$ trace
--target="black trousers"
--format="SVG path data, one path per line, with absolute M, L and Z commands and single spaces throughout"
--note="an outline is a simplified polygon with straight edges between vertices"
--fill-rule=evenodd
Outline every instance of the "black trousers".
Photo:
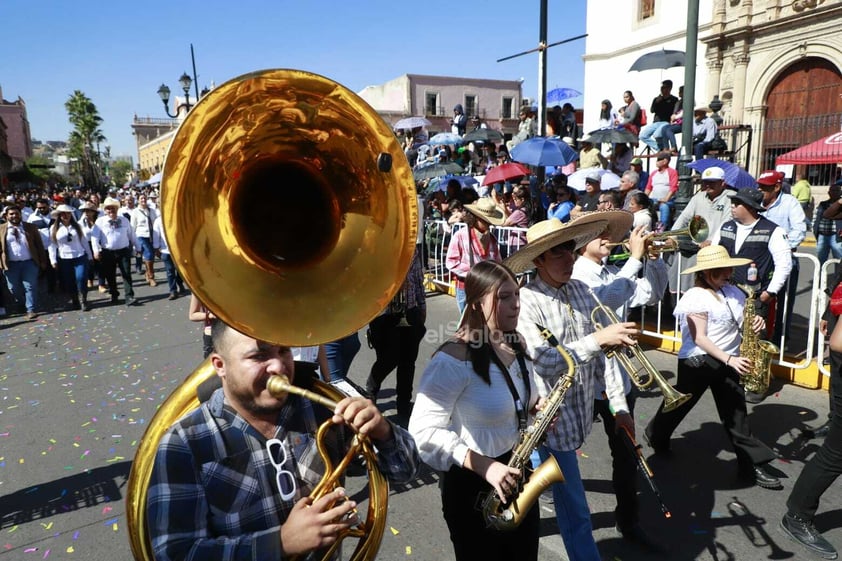
M 819 505 L 820 498 L 825 491 L 839 476 L 842 471 L 842 371 L 839 367 L 839 353 L 831 352 L 831 358 L 836 353 L 837 359 L 831 373 L 831 394 L 833 403 L 830 428 L 822 446 L 813 457 L 805 466 L 798 478 L 787 501 L 787 506 L 790 512 L 811 520 L 815 515 Z
M 637 462 L 616 432 L 616 426 L 614 417 L 609 408 L 609 401 L 605 400 L 594 400 L 594 411 L 602 420 L 602 424 L 607 437 L 612 457 L 612 480 L 617 503 L 615 514 L 616 524 L 623 530 L 635 526 L 638 522 L 637 469 Z M 626 397 L 630 415 L 634 416 L 635 391 L 634 388 Z
M 401 315 L 385 313 L 370 322 L 370 340 L 376 354 L 376 359 L 371 369 L 366 385 L 368 390 L 373 391 L 375 396 L 383 381 L 393 369 L 397 369 L 396 392 L 398 405 L 407 406 L 411 403 L 416 362 L 419 346 L 425 332 L 422 312 L 420 308 L 416 307 L 406 310 L 406 321 L 409 326 L 399 326 Z
M 454 548 L 456 561 L 509 561 L 513 560 L 526 561 L 537 561 L 540 519 L 538 505 L 533 505 L 520 526 L 512 531 L 499 531 L 488 527 L 481 512 L 479 504 L 486 493 L 493 492 L 493 488 L 480 476 L 469 470 L 455 466 L 441 476 L 442 509 Z M 509 460 L 498 458 L 504 463 Z
M 693 397 L 683 405 L 669 412 L 663 412 L 663 402 L 656 415 L 650 422 L 646 430 L 653 446 L 666 448 L 674 431 L 684 418 L 701 398 L 706 390 L 710 389 L 714 399 L 719 417 L 737 456 L 740 471 L 746 472 L 755 466 L 767 463 L 778 456 L 766 445 L 752 436 L 748 420 L 743 387 L 739 383 L 739 375 L 736 371 L 706 354 L 705 359 L 699 366 L 692 366 L 687 359 L 679 359 L 676 389 L 682 393 L 692 393 Z
M 132 285 L 131 270 L 131 264 L 132 250 L 130 246 L 122 249 L 116 250 L 101 249 L 101 271 L 105 279 L 112 298 L 116 298 L 119 294 L 116 282 L 116 269 L 119 268 L 123 281 L 123 287 L 127 300 L 134 298 L 134 293 Z

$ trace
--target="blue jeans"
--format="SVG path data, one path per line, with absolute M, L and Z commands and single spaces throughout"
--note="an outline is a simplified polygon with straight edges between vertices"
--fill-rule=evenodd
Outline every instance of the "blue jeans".
M 152 238 L 147 238 L 139 237 L 138 241 L 141 247 L 141 251 L 142 257 L 144 261 L 154 261 L 154 250 L 152 240 Z
M 331 381 L 340 380 L 347 377 L 351 362 L 360 349 L 361 345 L 357 331 L 338 340 L 324 344 L 329 368 Z
M 658 217 L 659 222 L 663 223 L 664 230 L 668 230 L 670 225 L 670 220 L 674 203 L 672 199 L 666 203 L 657 203 Z
M 166 253 L 161 253 L 161 259 L 164 264 L 170 293 L 173 294 L 184 290 L 184 284 L 175 266 L 170 254 Z
M 817 257 L 822 265 L 828 258 L 829 253 L 832 253 L 833 257 L 837 259 L 842 259 L 842 244 L 836 234 L 826 235 L 817 235 L 817 247 L 816 245 Z
M 670 123 L 663 121 L 653 123 L 648 124 L 641 128 L 639 136 L 639 141 L 649 146 L 652 150 L 656 152 L 662 147 L 655 138 L 656 137 L 661 138 L 661 129 Z
M 71 294 L 78 294 L 82 295 L 87 294 L 87 289 L 88 261 L 87 256 L 84 255 L 73 259 L 58 259 L 57 263 L 58 271 L 64 287 L 67 292 Z
M 458 288 L 457 286 L 455 294 L 456 300 L 460 315 L 463 313 L 466 306 L 466 294 L 464 288 Z
M 590 512 L 587 504 L 584 486 L 582 482 L 577 460 L 576 451 L 560 451 L 541 446 L 539 450 L 539 454 L 542 461 L 547 459 L 551 453 L 556 459 L 564 474 L 565 482 L 553 484 L 552 489 L 558 527 L 570 561 L 600 561 L 601 558 L 594 540 Z
M 7 286 L 11 294 L 20 302 L 22 296 L 24 299 L 27 312 L 35 312 L 37 307 L 38 283 L 39 268 L 34 260 L 30 259 L 25 261 L 8 261 L 8 268 L 5 272 Z
M 661 129 L 662 139 L 662 144 L 666 150 L 671 148 L 677 150 L 679 149 L 675 135 L 677 133 L 681 133 L 682 129 L 682 125 L 678 124 L 671 124 Z

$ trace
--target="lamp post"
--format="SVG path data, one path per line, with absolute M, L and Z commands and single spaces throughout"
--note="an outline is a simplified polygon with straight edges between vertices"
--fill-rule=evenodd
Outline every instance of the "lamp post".
M 179 82 L 185 95 L 185 100 L 186 112 L 189 112 L 191 107 L 190 102 L 190 96 L 189 91 L 193 81 L 185 71 L 179 79 Z M 178 107 L 175 108 L 176 114 L 174 115 L 170 113 L 168 104 L 171 91 L 167 85 L 162 84 L 157 91 L 164 105 L 166 113 L 170 118 L 176 118 L 178 115 Z

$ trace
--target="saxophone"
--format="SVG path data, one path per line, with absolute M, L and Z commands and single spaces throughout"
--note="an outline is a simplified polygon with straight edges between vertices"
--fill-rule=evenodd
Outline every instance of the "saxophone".
M 519 486 L 520 492 L 508 503 L 503 503 L 493 490 L 482 500 L 481 509 L 488 526 L 500 530 L 512 530 L 519 526 L 542 492 L 553 483 L 565 481 L 555 457 L 550 456 Z M 521 432 L 518 443 L 513 450 L 507 466 L 519 469 L 523 478 L 533 451 L 542 443 L 551 424 L 564 399 L 566 393 L 573 384 L 575 373 L 575 362 L 566 349 L 560 345 L 553 334 L 546 328 L 536 324 L 543 338 L 556 348 L 567 364 L 567 370 L 556 383 L 547 397 L 543 409 L 537 413 L 531 425 Z
M 763 394 L 767 392 L 771 378 L 771 363 L 772 357 L 780 352 L 780 348 L 768 341 L 761 340 L 758 334 L 751 327 L 752 322 L 755 315 L 755 292 L 749 285 L 739 284 L 739 288 L 746 293 L 746 299 L 743 316 L 743 335 L 740 347 L 740 356 L 750 359 L 751 367 L 747 373 L 740 376 L 740 382 L 748 392 Z

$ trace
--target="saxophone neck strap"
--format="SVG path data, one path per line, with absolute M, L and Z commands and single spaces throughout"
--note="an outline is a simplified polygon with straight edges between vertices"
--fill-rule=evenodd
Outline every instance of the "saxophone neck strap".
M 518 421 L 518 426 L 520 431 L 526 430 L 527 424 L 527 415 L 526 404 L 529 404 L 531 391 L 527 368 L 523 352 L 520 348 L 515 348 L 515 354 L 521 373 L 524 382 L 525 392 L 525 400 L 522 400 L 518 393 L 510 374 L 508 368 L 506 368 L 494 349 L 491 348 L 491 357 L 496 366 L 500 369 L 507 384 L 509 390 L 512 396 Z

